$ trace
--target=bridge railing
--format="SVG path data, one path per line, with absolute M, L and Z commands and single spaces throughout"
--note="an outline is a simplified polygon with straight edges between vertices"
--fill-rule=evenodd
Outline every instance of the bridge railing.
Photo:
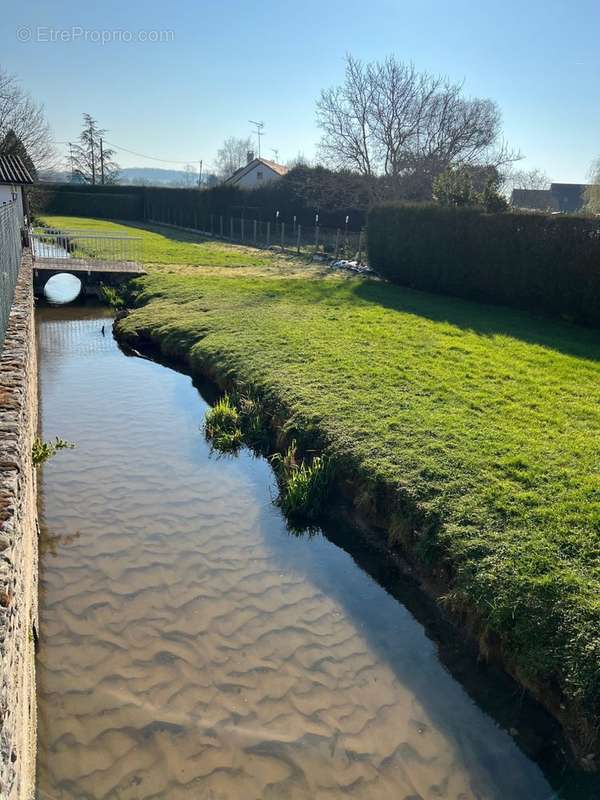
M 4 340 L 20 266 L 22 247 L 19 216 L 16 201 L 0 205 L 0 353 L 3 347 Z
M 142 265 L 142 238 L 128 235 L 115 234 L 83 229 L 66 229 L 34 228 L 31 232 L 30 237 L 34 261 L 43 262 L 55 262 L 68 259 L 83 264 L 89 263 L 97 267 L 108 267 L 118 264 Z

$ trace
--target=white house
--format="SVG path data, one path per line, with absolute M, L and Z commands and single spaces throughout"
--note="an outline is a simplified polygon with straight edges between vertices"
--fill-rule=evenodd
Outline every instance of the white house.
M 20 157 L 15 155 L 0 155 L 0 205 L 14 201 L 17 201 L 17 209 L 19 216 L 19 220 L 22 226 L 25 214 L 27 214 L 27 205 L 23 187 L 32 184 L 33 180 Z
M 248 163 L 234 172 L 231 176 L 224 181 L 225 184 L 237 186 L 246 189 L 255 189 L 268 183 L 279 179 L 288 172 L 288 168 L 275 162 L 262 158 L 254 158 L 252 153 L 248 153 Z

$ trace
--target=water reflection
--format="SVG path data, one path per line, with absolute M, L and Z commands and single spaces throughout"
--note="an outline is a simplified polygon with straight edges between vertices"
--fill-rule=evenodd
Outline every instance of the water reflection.
M 40 725 L 39 779 L 41 792 L 59 800 L 78 798 L 141 798 L 256 800 L 268 798 L 353 798 L 414 800 L 422 798 L 545 800 L 554 795 L 538 767 L 521 753 L 510 736 L 479 708 L 440 663 L 437 651 L 411 613 L 360 569 L 348 554 L 319 534 L 309 539 L 290 536 L 272 500 L 275 488 L 269 464 L 243 451 L 238 458 L 213 458 L 198 426 L 207 407 L 188 378 L 145 359 L 126 358 L 101 330 L 107 319 L 75 308 L 42 310 L 39 331 L 43 432 L 46 439 L 58 435 L 78 443 L 76 450 L 60 454 L 43 468 L 40 511 L 48 547 L 41 547 L 41 644 L 38 668 Z

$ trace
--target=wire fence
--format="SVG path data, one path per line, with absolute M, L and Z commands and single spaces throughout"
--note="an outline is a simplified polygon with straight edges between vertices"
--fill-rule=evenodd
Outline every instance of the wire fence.
M 344 260 L 358 264 L 363 264 L 366 257 L 366 230 L 354 231 L 347 228 L 326 228 L 319 225 L 317 221 L 311 226 L 302 225 L 295 220 L 285 221 L 278 218 L 268 221 L 223 215 L 210 214 L 206 215 L 193 210 L 178 214 L 175 209 L 167 207 L 148 208 L 148 221 L 155 224 L 167 225 L 203 235 L 251 246 L 277 249 L 286 252 L 332 260 Z
M 22 247 L 19 216 L 16 201 L 0 205 L 0 353 L 4 345 L 4 341 L 20 266 Z

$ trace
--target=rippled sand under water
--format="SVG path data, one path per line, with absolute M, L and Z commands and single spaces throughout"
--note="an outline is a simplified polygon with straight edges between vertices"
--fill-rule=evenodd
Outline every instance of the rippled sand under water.
M 553 796 L 541 772 L 470 698 L 439 662 L 435 648 L 410 613 L 356 566 L 349 556 L 322 536 L 293 538 L 271 502 L 275 489 L 269 465 L 245 452 L 238 458 L 211 456 L 199 429 L 206 406 L 189 378 L 150 361 L 123 356 L 110 335 L 110 322 L 95 310 L 42 310 L 39 329 L 42 418 L 44 437 L 61 436 L 77 443 L 76 450 L 61 453 L 44 467 L 41 483 L 41 645 L 37 671 L 40 694 L 39 792 L 41 798 L 254 800 L 271 798 L 460 799 L 534 800 Z

